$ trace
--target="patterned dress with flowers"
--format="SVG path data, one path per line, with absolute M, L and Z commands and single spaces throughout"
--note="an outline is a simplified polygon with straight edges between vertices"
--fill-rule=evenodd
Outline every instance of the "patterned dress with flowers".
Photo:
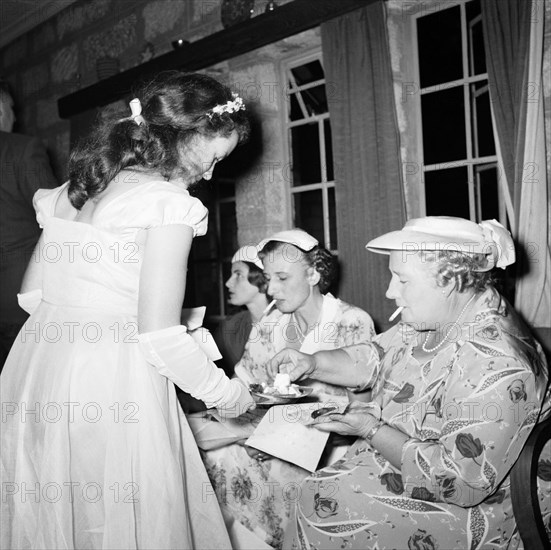
M 250 457 L 242 446 L 235 444 L 204 453 L 204 461 L 224 515 L 239 522 L 262 541 L 274 548 L 281 548 L 284 533 L 299 484 L 309 474 L 306 470 L 277 458 L 260 462 Z M 376 374 L 366 369 L 374 350 L 369 344 L 375 334 L 371 317 L 364 311 L 339 300 L 328 294 L 324 296 L 321 318 L 318 326 L 308 334 L 300 349 L 306 353 L 312 353 L 319 350 L 342 348 L 353 358 L 358 368 L 358 380 L 373 380 Z M 274 310 L 261 324 L 254 324 L 242 359 L 236 367 L 236 372 L 248 382 L 267 380 L 264 364 L 286 345 L 286 336 L 295 333 L 286 330 L 292 317 Z M 319 383 L 312 382 L 319 397 L 338 393 L 346 394 L 346 389 Z
M 402 323 L 376 337 L 375 344 L 382 348 L 381 370 L 373 391 L 373 401 L 380 407 L 383 421 L 411 437 L 402 449 L 401 469 L 396 469 L 363 439 L 358 439 L 342 460 L 307 477 L 300 487 L 300 495 L 285 537 L 284 548 L 300 549 L 358 548 L 367 549 L 404 548 L 429 550 L 438 549 L 520 548 L 522 544 L 517 532 L 511 504 L 509 473 L 534 425 L 549 410 L 549 395 L 545 396 L 548 379 L 547 367 L 541 350 L 520 325 L 510 306 L 491 288 L 476 298 L 472 322 L 466 322 L 452 343 L 424 362 L 419 362 L 411 353 L 419 335 Z M 544 515 L 549 516 L 548 502 Z

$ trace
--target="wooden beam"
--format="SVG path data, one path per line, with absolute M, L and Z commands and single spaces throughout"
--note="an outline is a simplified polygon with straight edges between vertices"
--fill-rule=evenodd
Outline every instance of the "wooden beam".
M 177 69 L 188 71 L 200 70 L 218 63 L 312 28 L 326 21 L 367 5 L 377 0 L 294 0 L 270 12 L 259 15 L 226 29 L 222 30 L 181 48 L 159 56 L 151 60 L 63 97 L 58 100 L 58 109 L 60 118 L 69 118 L 84 111 L 116 101 L 130 92 L 133 84 L 140 79 L 164 70 Z

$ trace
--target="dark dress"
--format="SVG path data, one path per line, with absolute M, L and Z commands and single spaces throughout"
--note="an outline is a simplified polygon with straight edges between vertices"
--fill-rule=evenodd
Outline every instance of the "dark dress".
M 252 328 L 252 318 L 249 310 L 246 309 L 228 317 L 221 322 L 214 333 L 214 337 L 223 358 L 217 363 L 219 367 L 224 369 L 228 377 L 233 377 L 235 366 L 240 360 Z

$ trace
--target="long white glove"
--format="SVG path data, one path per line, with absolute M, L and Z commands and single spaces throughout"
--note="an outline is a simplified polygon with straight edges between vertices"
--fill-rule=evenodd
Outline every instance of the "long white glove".
M 18 293 L 17 296 L 19 306 L 25 311 L 30 314 L 34 312 L 40 303 L 42 299 L 42 289 L 36 289 L 31 291 L 23 293 Z
M 188 334 L 185 326 L 178 325 L 161 330 L 140 334 L 138 338 L 141 349 L 147 361 L 157 368 L 160 374 L 168 378 L 183 390 L 200 400 L 204 401 L 208 408 L 215 407 L 221 410 L 228 417 L 233 417 L 241 415 L 254 405 L 254 401 L 246 387 L 241 381 L 235 379 L 231 380 L 211 361 L 193 338 Z

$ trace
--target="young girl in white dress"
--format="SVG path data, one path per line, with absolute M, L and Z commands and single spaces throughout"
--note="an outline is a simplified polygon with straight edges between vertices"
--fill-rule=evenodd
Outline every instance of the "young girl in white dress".
M 71 156 L 69 181 L 55 190 L 38 190 L 33 201 L 43 233 L 30 264 L 19 296 L 21 307 L 32 313 L 12 349 L 1 377 L 2 422 L 1 429 L 1 547 L 23 549 L 228 549 L 230 545 L 221 514 L 193 438 L 176 398 L 173 382 L 211 407 L 225 408 L 225 414 L 240 414 L 253 405 L 247 388 L 237 380 L 230 380 L 209 359 L 180 321 L 189 251 L 194 237 L 206 233 L 208 212 L 199 200 L 190 196 L 187 187 L 202 179 L 211 179 L 215 165 L 249 137 L 249 124 L 242 100 L 217 81 L 205 75 L 170 72 L 159 75 L 140 90 L 130 104 L 132 115 L 105 122 Z

